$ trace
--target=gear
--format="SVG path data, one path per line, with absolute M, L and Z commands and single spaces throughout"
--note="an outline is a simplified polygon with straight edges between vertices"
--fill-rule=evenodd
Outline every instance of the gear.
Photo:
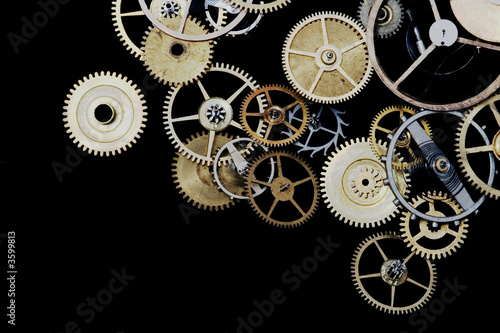
M 81 147 L 91 153 L 109 156 L 110 154 L 114 155 L 132 146 L 143 132 L 147 115 L 142 94 L 135 84 L 120 74 L 100 72 L 79 81 L 70 92 L 64 106 L 64 122 L 71 139 Z
M 254 3 L 248 0 L 229 0 L 229 4 L 230 3 L 243 11 L 251 13 L 265 13 L 274 11 L 280 9 L 289 4 L 292 0 L 273 0 L 257 1 Z
M 156 27 L 150 27 L 146 34 L 142 49 L 143 51 L 142 59 L 144 64 L 154 77 L 164 84 L 175 86 L 179 86 L 189 84 L 197 80 L 210 68 L 215 41 L 193 42 L 181 40 L 166 34 Z M 206 30 L 199 22 L 190 17 L 186 18 L 184 32 L 202 33 Z M 178 27 L 183 19 L 179 17 L 161 18 L 162 23 L 172 28 Z
M 414 108 L 406 106 L 390 106 L 379 112 L 374 118 L 370 127 L 369 138 L 370 144 L 376 155 L 380 157 L 384 155 L 383 151 L 386 151 L 386 148 L 379 145 L 379 141 L 385 142 L 388 136 L 393 135 L 401 124 L 403 117 L 409 117 L 413 115 L 417 112 Z M 403 162 L 394 162 L 392 167 L 401 170 L 407 170 L 414 167 L 418 164 L 422 163 L 422 159 L 415 154 L 411 145 L 411 135 L 407 130 L 399 139 L 396 146 L 400 154 L 403 158 Z M 424 118 L 420 122 L 427 134 L 432 137 L 432 130 L 428 122 Z
M 216 210 L 227 208 L 234 204 L 233 199 L 218 188 L 213 177 L 210 167 L 199 163 L 195 163 L 180 152 L 177 152 L 172 169 L 175 184 L 185 199 L 194 206 L 201 209 Z M 207 149 L 208 134 L 203 133 L 193 137 L 184 144 L 190 150 L 201 153 Z M 231 138 L 222 134 L 215 143 L 219 148 L 231 140 Z
M 436 273 L 434 264 L 427 258 L 413 259 L 415 252 L 407 253 L 402 237 L 394 233 L 378 233 L 365 239 L 358 247 L 353 257 L 352 264 L 352 275 L 356 288 L 367 302 L 378 309 L 391 314 L 405 314 L 410 313 L 422 307 L 431 297 L 436 287 Z M 418 280 L 412 279 L 414 275 L 418 276 Z
M 383 5 L 377 17 L 375 29 L 375 33 L 378 38 L 386 38 L 392 36 L 397 33 L 400 29 L 404 20 L 405 12 L 402 3 L 398 0 L 386 0 Z M 358 7 L 357 18 L 361 22 L 365 28 L 367 25 L 369 14 L 375 0 L 363 0 Z
M 345 222 L 358 227 L 373 227 L 389 220 L 400 210 L 393 202 L 395 198 L 389 187 L 385 186 L 386 170 L 378 157 L 374 154 L 365 138 L 350 141 L 341 147 L 329 157 L 323 169 L 321 181 L 321 189 L 327 205 L 335 215 Z M 399 189 L 405 193 L 409 187 L 409 179 L 407 174 L 399 170 L 394 170 L 394 176 L 398 179 Z
M 275 226 L 284 227 L 295 227 L 301 225 L 310 218 L 316 210 L 318 201 L 317 184 L 317 180 L 313 170 L 304 160 L 295 154 L 281 151 L 269 151 L 256 158 L 251 164 L 248 170 L 246 180 L 246 194 L 248 195 L 249 201 L 255 212 L 265 221 Z M 256 197 L 254 188 L 257 184 L 269 190 Z M 276 168 L 271 181 L 269 181 L 269 176 L 271 168 Z
M 291 90 L 285 87 L 277 85 L 266 85 L 255 90 L 248 95 L 241 106 L 240 119 L 242 125 L 248 135 L 258 142 L 270 146 L 280 146 L 292 143 L 298 139 L 306 130 L 309 122 L 309 115 L 308 108 L 304 100 L 297 94 Z M 290 119 L 289 115 L 297 105 L 301 110 L 295 110 L 294 122 L 291 123 L 287 120 Z M 282 132 L 286 128 L 290 129 L 294 134 L 287 135 Z M 260 98 L 264 99 L 266 103 L 266 107 L 262 108 L 262 103 L 258 103 Z
M 472 34 L 481 39 L 496 43 L 500 43 L 500 4 L 498 1 L 490 0 L 479 0 L 475 1 L 461 0 L 451 0 L 450 3 L 452 9 L 455 16 L 462 26 Z
M 208 1 L 205 1 L 205 16 L 212 27 L 217 30 L 221 29 L 226 23 L 226 17 L 239 14 L 241 10 L 232 6 L 227 0 L 218 0 Z M 246 35 L 252 32 L 257 26 L 263 17 L 263 13 L 257 13 L 253 14 L 247 14 L 244 20 L 225 35 L 232 37 L 242 35 Z M 217 8 L 217 11 L 213 11 L 213 7 Z M 259 3 L 264 4 L 262 0 Z M 252 3 L 252 0 L 248 1 Z M 217 13 L 216 16 L 213 14 Z
M 439 224 L 430 222 L 424 219 L 419 219 L 417 222 L 411 219 L 412 214 L 409 212 L 403 212 L 401 227 L 402 236 L 407 243 L 411 250 L 422 256 L 432 260 L 439 259 L 451 254 L 457 250 L 464 241 L 467 231 L 467 219 L 463 219 L 459 221 Z M 456 215 L 462 211 L 457 202 L 441 192 L 437 193 L 434 191 L 419 196 L 413 200 L 412 206 L 416 208 L 420 206 L 428 207 L 427 215 L 438 216 L 446 216 L 445 210 L 451 209 Z
M 235 120 L 234 110 L 243 99 L 244 94 L 256 90 L 259 86 L 254 79 L 243 71 L 231 65 L 216 63 L 206 74 L 202 79 L 198 80 L 195 85 L 171 87 L 167 95 L 163 111 L 165 128 L 168 135 L 174 145 L 191 159 L 200 163 L 211 165 L 216 151 L 213 143 L 221 133 L 233 130 L 238 134 L 243 132 L 242 126 Z M 198 130 L 200 127 L 209 132 L 207 151 L 195 153 L 183 144 L 185 137 Z M 262 99 L 257 99 L 259 107 L 264 108 L 265 104 Z M 221 162 L 227 161 L 229 157 L 220 157 Z M 232 93 L 228 96 L 228 88 L 234 89 Z M 221 82 L 226 84 L 221 86 Z M 192 126 L 184 126 L 188 124 Z
M 475 159 L 484 153 L 495 156 L 497 165 L 500 160 L 500 114 L 499 110 L 500 100 L 500 94 L 496 94 L 474 107 L 463 119 L 457 133 L 457 141 L 456 145 L 460 167 L 470 182 L 479 190 L 489 196 L 496 199 L 500 198 L 500 187 L 489 184 L 478 176 L 479 173 L 475 166 L 482 166 L 479 164 L 474 164 L 474 169 L 471 165 L 471 160 Z M 469 143 L 468 135 L 471 125 L 474 125 L 474 120 L 483 118 L 484 125 L 488 124 L 486 128 L 490 133 L 491 141 L 489 137 L 483 138 L 482 143 L 474 144 Z M 489 141 L 485 145 L 485 140 Z M 473 155 L 475 157 L 470 160 Z
M 341 102 L 350 99 L 361 91 L 367 84 L 372 74 L 372 70 L 367 51 L 365 31 L 363 27 L 353 19 L 341 13 L 329 12 L 321 12 L 310 15 L 298 22 L 289 33 L 285 41 L 282 52 L 282 62 L 286 76 L 290 83 L 301 95 L 310 100 L 328 104 Z

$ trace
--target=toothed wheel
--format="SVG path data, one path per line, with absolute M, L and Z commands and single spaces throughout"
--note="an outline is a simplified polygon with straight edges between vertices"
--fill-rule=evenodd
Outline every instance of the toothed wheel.
M 156 27 L 150 27 L 146 34 L 142 49 L 143 50 L 142 59 L 148 71 L 159 81 L 167 85 L 180 86 L 192 83 L 202 77 L 209 69 L 211 65 L 214 41 L 194 42 L 182 40 L 168 35 Z M 178 27 L 184 21 L 184 32 L 202 33 L 206 30 L 199 22 L 189 16 L 185 20 L 180 17 L 161 18 L 161 21 L 164 24 L 172 28 Z
M 367 238 L 360 244 L 355 252 L 352 262 L 352 275 L 356 288 L 362 296 L 369 304 L 382 311 L 392 314 L 405 314 L 410 313 L 422 307 L 431 297 L 436 287 L 436 273 L 434 264 L 426 258 L 414 257 L 415 253 L 408 250 L 401 236 L 394 233 L 378 233 Z
M 411 212 L 404 212 L 402 218 L 401 228 L 402 236 L 407 243 L 411 250 L 424 257 L 433 260 L 443 258 L 450 255 L 460 247 L 466 237 L 467 229 L 467 219 L 463 219 L 459 221 L 437 224 L 424 219 L 412 218 Z M 434 191 L 422 195 L 415 198 L 411 204 L 414 207 L 422 209 L 422 206 L 426 207 L 426 214 L 434 216 L 445 216 L 451 212 L 456 215 L 463 210 L 458 203 L 447 195 L 440 192 L 438 194 Z
M 119 74 L 107 72 L 103 72 L 90 75 L 79 81 L 70 92 L 64 106 L 64 122 L 71 139 L 86 151 L 103 156 L 114 155 L 131 147 L 140 136 L 145 126 L 146 116 L 146 109 L 141 92 L 133 82 Z
M 274 11 L 280 9 L 289 4 L 293 0 L 265 0 L 261 1 L 255 0 L 257 1 L 241 0 L 228 0 L 230 4 L 235 6 L 243 11 L 246 11 L 252 13 L 265 13 Z
M 369 143 L 363 138 L 349 141 L 329 157 L 321 175 L 321 189 L 327 205 L 335 215 L 345 222 L 358 227 L 373 227 L 392 219 L 400 209 L 393 202 L 395 198 L 389 187 L 385 185 L 386 171 L 378 156 L 373 153 Z M 398 180 L 398 186 L 402 192 L 407 192 L 409 185 L 409 179 L 407 174 L 400 170 L 393 170 L 394 175 Z
M 318 197 L 317 190 L 317 180 L 313 170 L 304 160 L 295 154 L 281 151 L 269 151 L 256 158 L 249 167 L 246 178 L 246 194 L 253 209 L 263 220 L 275 226 L 282 227 L 295 227 L 301 225 L 310 218 L 316 210 Z M 264 192 L 260 191 L 257 198 L 254 189 L 256 185 L 268 190 Z M 276 169 L 271 181 L 269 177 L 271 168 Z
M 400 29 L 404 20 L 405 14 L 403 6 L 400 0 L 387 0 L 383 3 L 376 20 L 375 31 L 377 38 L 387 38 L 396 34 Z M 370 12 L 371 9 L 375 0 L 363 0 L 358 8 L 357 17 L 362 24 L 366 28 Z
M 360 92 L 367 85 L 372 73 L 372 69 L 369 59 L 364 28 L 355 20 L 341 13 L 329 12 L 321 12 L 309 16 L 298 22 L 289 33 L 285 41 L 282 53 L 282 62 L 286 76 L 293 88 L 306 98 L 313 101 L 330 104 L 348 100 Z
M 242 125 L 247 134 L 259 143 L 270 146 L 283 146 L 294 142 L 306 131 L 309 121 L 309 114 L 308 107 L 304 100 L 297 94 L 293 91 L 285 87 L 277 85 L 268 85 L 259 88 L 250 93 L 245 99 L 241 106 L 240 119 Z M 291 130 L 292 134 L 284 134 L 285 129 Z M 263 108 L 259 100 L 265 100 L 265 107 Z M 294 116 L 291 122 L 290 114 L 293 110 Z

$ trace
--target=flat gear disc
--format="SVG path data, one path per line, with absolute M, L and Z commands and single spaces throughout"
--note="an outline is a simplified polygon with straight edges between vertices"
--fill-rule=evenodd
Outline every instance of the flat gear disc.
M 500 2 L 491 0 L 477 0 L 473 1 L 467 0 L 450 0 L 451 7 L 455 16 L 462 26 L 472 34 L 481 39 L 496 43 L 500 43 Z
M 457 251 L 466 238 L 467 228 L 467 219 L 463 219 L 454 223 L 442 223 L 435 226 L 430 222 L 424 219 L 412 220 L 412 214 L 409 212 L 404 212 L 400 222 L 402 236 L 407 243 L 411 250 L 424 257 L 433 260 L 443 258 Z M 459 214 L 462 210 L 459 204 L 454 200 L 441 192 L 437 193 L 434 191 L 422 195 L 415 198 L 411 204 L 416 208 L 420 206 L 424 206 L 428 207 L 427 215 L 436 216 L 446 216 L 442 209 L 437 207 L 440 205 L 453 210 L 455 214 Z
M 164 84 L 174 86 L 179 86 L 189 84 L 197 80 L 210 68 L 213 55 L 213 46 L 217 43 L 213 40 L 196 42 L 182 40 L 168 35 L 156 27 L 150 27 L 145 36 L 142 49 L 143 50 L 142 59 L 144 64 L 156 79 Z M 188 16 L 185 22 L 184 32 L 188 33 L 197 33 L 201 34 L 206 30 L 195 18 Z M 179 26 L 182 19 L 178 16 L 159 19 L 163 24 L 172 28 Z
M 132 146 L 140 136 L 144 129 L 147 114 L 142 94 L 135 84 L 120 74 L 100 72 L 79 81 L 69 93 L 63 113 L 65 125 L 71 139 L 86 151 L 103 156 L 114 155 Z
M 323 169 L 321 181 L 321 189 L 327 205 L 335 215 L 345 222 L 358 227 L 374 227 L 391 219 L 399 211 L 399 207 L 394 204 L 395 195 L 384 183 L 386 176 L 386 170 L 379 158 L 375 155 L 366 139 L 362 138 L 361 140 L 357 139 L 343 145 L 329 157 Z M 400 170 L 393 170 L 395 177 L 399 179 L 399 187 L 402 192 L 408 192 L 409 179 L 407 174 Z
M 405 14 L 403 6 L 400 0 L 388 0 L 384 2 L 377 18 L 375 29 L 376 36 L 379 38 L 387 38 L 397 33 L 400 29 L 404 20 Z M 375 0 L 363 0 L 358 8 L 357 17 L 366 29 L 369 16 L 369 14 Z
M 280 9 L 289 4 L 293 0 L 269 0 L 250 2 L 246 0 L 228 0 L 230 4 L 231 4 L 244 11 L 252 13 L 265 13 L 274 11 Z
M 317 102 L 329 104 L 341 102 L 350 99 L 361 91 L 366 85 L 371 77 L 372 71 L 367 48 L 365 30 L 357 21 L 343 14 L 334 12 L 321 12 L 310 15 L 298 22 L 289 33 L 285 41 L 282 52 L 282 63 L 287 78 L 292 86 L 307 99 Z

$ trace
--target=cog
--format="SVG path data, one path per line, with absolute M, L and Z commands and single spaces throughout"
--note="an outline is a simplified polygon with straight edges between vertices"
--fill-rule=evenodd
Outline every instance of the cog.
M 177 39 L 166 34 L 156 27 L 150 27 L 146 34 L 143 43 L 143 49 L 142 59 L 147 69 L 156 79 L 164 84 L 174 86 L 180 86 L 192 83 L 200 78 L 210 68 L 215 41 L 193 42 Z M 184 32 L 203 33 L 205 29 L 197 20 L 191 17 L 186 18 Z M 159 19 L 163 24 L 172 28 L 178 27 L 182 20 L 179 16 Z
M 383 183 L 386 176 L 386 169 L 378 157 L 374 154 L 365 138 L 361 138 L 346 143 L 329 157 L 323 169 L 321 181 L 321 191 L 327 205 L 335 215 L 346 223 L 359 227 L 374 227 L 391 219 L 399 211 L 399 207 L 394 204 L 395 197 L 389 187 Z M 393 170 L 395 176 L 399 181 L 399 189 L 404 192 L 408 191 L 409 185 L 409 176 L 401 170 Z
M 211 1 L 205 1 L 205 15 L 209 23 L 214 29 L 219 30 L 226 24 L 226 18 L 234 15 L 238 15 L 241 11 L 240 9 L 232 5 L 226 0 L 215 0 Z M 263 17 L 263 13 L 247 14 L 244 20 L 226 34 L 227 36 L 234 37 L 242 35 L 247 35 L 255 29 Z M 263 4 L 265 3 L 261 0 L 256 0 Z M 218 10 L 214 12 L 213 7 L 217 8 Z M 249 0 L 250 4 L 253 0 Z
M 303 99 L 293 91 L 285 87 L 278 85 L 266 85 L 255 90 L 248 95 L 241 106 L 240 121 L 244 129 L 248 135 L 258 142 L 270 146 L 283 146 L 294 142 L 306 131 L 309 121 L 309 114 L 307 105 Z M 293 110 L 295 115 L 293 123 L 288 122 L 289 116 Z M 286 127 L 292 131 L 292 135 L 287 135 L 282 132 Z M 259 102 L 260 98 L 264 99 L 266 107 L 262 108 L 262 103 L 256 104 L 255 101 Z M 300 110 L 293 109 L 298 105 Z
M 476 170 L 478 164 L 474 164 L 474 169 L 470 163 L 479 155 L 489 154 L 495 156 L 497 166 L 500 160 L 500 114 L 499 110 L 500 100 L 500 93 L 491 97 L 474 107 L 463 119 L 458 130 L 457 135 L 456 149 L 460 166 L 462 171 L 470 182 L 480 191 L 492 198 L 497 199 L 500 197 L 500 187 L 496 186 L 490 185 L 478 176 L 480 170 Z M 485 128 L 491 133 L 489 138 L 483 138 L 482 142 L 477 144 L 468 142 L 469 137 L 468 134 L 472 124 L 474 125 L 475 120 L 483 117 L 489 117 L 482 120 L 488 122 L 483 125 L 489 124 Z
M 112 73 L 96 73 L 81 80 L 71 89 L 65 104 L 63 113 L 65 125 L 70 136 L 74 143 L 91 153 L 109 156 L 124 151 L 132 146 L 143 132 L 147 115 L 142 93 L 133 82 L 120 74 Z
M 231 206 L 235 203 L 232 198 L 218 188 L 213 177 L 210 167 L 199 163 L 195 163 L 178 151 L 174 160 L 172 171 L 176 187 L 187 201 L 195 207 L 206 210 L 222 210 Z M 184 144 L 192 151 L 205 151 L 208 140 L 208 133 L 203 133 L 193 137 Z M 219 148 L 231 140 L 229 136 L 220 135 L 216 143 Z
M 400 0 L 386 0 L 381 8 L 376 20 L 375 33 L 376 37 L 381 38 L 387 38 L 396 34 L 400 29 L 404 20 L 405 14 L 404 8 Z M 357 17 L 366 29 L 369 16 L 369 14 L 375 0 L 362 0 L 358 8 Z
M 428 259 L 419 257 L 413 260 L 414 252 L 407 253 L 402 237 L 394 233 L 378 233 L 367 238 L 359 245 L 353 257 L 352 264 L 352 275 L 357 290 L 369 304 L 382 311 L 392 314 L 405 314 L 410 313 L 422 307 L 431 297 L 436 287 L 436 272 L 434 264 Z M 416 271 L 418 278 L 412 279 Z
M 251 1 L 247 0 L 228 0 L 230 4 L 231 4 L 244 11 L 251 13 L 265 13 L 279 10 L 280 9 L 289 4 L 293 0 L 271 0 L 259 1 L 255 3 Z
M 316 210 L 318 202 L 317 184 L 317 180 L 313 170 L 304 160 L 295 154 L 282 151 L 270 151 L 265 153 L 253 160 L 247 172 L 246 181 L 246 194 L 248 195 L 249 201 L 255 212 L 265 221 L 273 226 L 284 227 L 295 227 L 301 225 L 310 218 Z M 256 197 L 253 187 L 256 185 L 260 185 L 268 190 Z M 275 171 L 271 181 L 269 181 L 270 168 L 275 168 Z
M 343 14 L 334 12 L 320 12 L 311 15 L 298 22 L 289 33 L 285 41 L 282 52 L 282 61 L 285 74 L 291 85 L 303 96 L 312 101 L 329 104 L 341 102 L 349 99 L 356 95 L 367 85 L 372 73 L 372 69 L 368 54 L 365 31 L 363 27 L 353 19 Z

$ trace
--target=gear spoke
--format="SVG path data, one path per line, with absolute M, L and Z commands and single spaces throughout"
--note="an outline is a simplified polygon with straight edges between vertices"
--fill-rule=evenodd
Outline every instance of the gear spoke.
M 205 100 L 206 100 L 210 99 L 210 97 L 201 81 L 202 80 L 197 80 L 197 84 Z
M 486 146 L 481 146 L 470 148 L 466 148 L 465 151 L 466 154 L 471 154 L 485 152 L 492 152 L 494 147 L 492 146 L 494 145 L 484 145 Z
M 474 46 L 492 50 L 495 51 L 500 51 L 500 46 L 476 40 L 471 40 L 466 38 L 460 37 L 458 37 L 457 40 L 458 43 L 460 43 Z
M 302 216 L 303 218 L 306 214 L 307 213 L 303 211 L 303 210 L 297 202 L 292 198 L 291 197 L 290 201 L 296 208 Z
M 294 182 L 293 185 L 296 186 L 297 186 L 312 180 L 312 177 L 310 176 L 308 177 L 307 177 L 298 181 Z
M 275 198 L 267 214 L 265 215 L 269 218 L 270 218 L 279 201 L 279 199 L 277 198 Z
M 248 87 L 248 83 L 246 81 L 242 86 L 231 95 L 226 101 L 230 104 L 244 91 L 244 89 Z
M 316 52 L 303 51 L 301 50 L 289 49 L 288 52 L 294 54 L 308 57 L 315 58 L 316 56 Z
M 394 286 L 391 286 L 391 295 L 390 306 L 393 307 L 394 307 L 395 294 L 396 290 L 396 286 L 392 285 Z
M 379 241 L 374 241 L 374 243 L 378 250 L 385 262 L 386 260 L 387 262 L 388 258 L 382 249 L 378 242 Z
M 326 21 L 324 17 L 321 17 L 321 23 L 322 31 L 323 43 L 325 46 L 330 44 L 329 43 L 328 34 L 326 26 Z
M 362 275 L 360 275 L 359 278 L 360 279 L 372 278 L 381 277 L 381 273 L 379 272 L 375 273 L 368 274 Z
M 415 252 L 413 251 L 404 259 L 403 263 L 405 264 L 414 256 Z
M 195 115 L 184 116 L 182 117 L 172 118 L 172 123 L 188 121 L 195 120 L 199 120 L 199 115 L 197 114 L 193 114 Z
M 136 11 L 124 13 L 120 13 L 120 17 L 130 17 L 141 16 L 145 16 L 144 12 L 141 10 L 137 11 Z
M 429 55 L 431 52 L 435 50 L 437 46 L 435 44 L 431 44 L 425 51 L 425 52 L 418 57 L 413 63 L 396 81 L 391 84 L 391 88 L 393 89 L 397 89 L 400 84 L 422 63 Z
M 494 117 L 496 121 L 498 126 L 500 127 L 500 113 L 496 105 L 492 102 L 489 105 Z
M 345 78 L 355 87 L 357 84 L 355 80 L 341 67 L 339 66 L 337 69 L 342 75 Z
M 413 284 L 426 290 L 428 290 L 432 287 L 428 286 L 426 286 L 408 277 L 407 280 L 409 282 Z
M 345 47 L 340 50 L 340 53 L 343 54 L 359 46 L 364 44 L 365 42 L 365 40 L 363 39 L 361 39 Z
M 441 19 L 440 14 L 435 0 L 429 0 L 430 2 L 435 20 L 436 21 L 442 20 Z
M 313 92 L 318 84 L 325 70 L 322 68 L 320 68 L 318 72 L 315 77 L 315 78 L 308 91 L 309 93 L 313 93 Z
M 263 186 L 270 187 L 271 185 L 271 183 L 264 181 L 258 180 L 257 178 L 253 177 L 250 179 L 251 183 L 258 184 Z
M 212 152 L 214 149 L 214 145 L 216 133 L 216 131 L 209 131 L 209 135 L 208 139 L 206 155 L 204 155 L 208 158 L 211 158 L 212 154 Z
M 298 133 L 299 131 L 299 129 L 298 129 L 292 125 L 288 122 L 287 121 L 283 121 L 283 124 L 287 127 L 293 131 L 293 133 Z

